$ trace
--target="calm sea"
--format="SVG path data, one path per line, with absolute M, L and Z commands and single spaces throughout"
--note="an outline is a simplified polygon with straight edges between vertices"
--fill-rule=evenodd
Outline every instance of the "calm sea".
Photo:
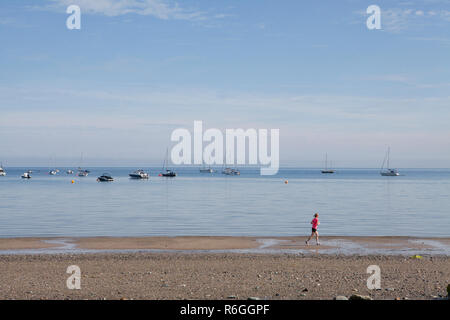
M 198 168 L 177 168 L 178 177 L 174 178 L 157 177 L 161 168 L 148 168 L 152 177 L 147 181 L 129 180 L 128 174 L 137 168 L 90 168 L 90 176 L 83 178 L 67 175 L 63 167 L 57 176 L 49 176 L 47 168 L 6 168 L 7 176 L 0 178 L 0 237 L 49 236 L 157 236 L 206 235 L 287 236 L 308 234 L 313 213 L 319 211 L 321 223 L 319 230 L 322 235 L 391 235 L 414 236 L 450 236 L 450 169 L 404 169 L 400 177 L 381 177 L 376 169 L 342 169 L 331 175 L 322 175 L 318 169 L 281 169 L 278 175 L 268 177 L 260 176 L 258 169 L 241 169 L 241 176 L 225 176 L 220 173 L 210 174 L 199 173 Z M 99 183 L 95 179 L 104 172 L 109 172 L 116 180 L 110 183 Z M 19 177 L 28 169 L 34 170 L 31 180 L 23 180 Z

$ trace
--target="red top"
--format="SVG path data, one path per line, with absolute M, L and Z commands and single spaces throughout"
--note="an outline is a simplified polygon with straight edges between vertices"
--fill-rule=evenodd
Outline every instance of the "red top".
M 319 222 L 317 218 L 314 218 L 311 223 L 312 224 L 312 228 L 317 229 L 318 225 L 318 221 Z

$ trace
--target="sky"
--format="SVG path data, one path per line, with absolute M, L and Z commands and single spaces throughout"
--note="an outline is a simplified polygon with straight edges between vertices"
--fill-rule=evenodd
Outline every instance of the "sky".
M 0 162 L 9 166 L 76 166 L 84 154 L 84 164 L 93 166 L 152 165 L 163 163 L 166 148 L 173 145 L 169 137 L 175 128 L 193 129 L 193 120 L 202 120 L 204 128 L 280 129 L 280 166 L 322 167 L 325 152 L 336 167 L 379 167 L 390 145 L 392 166 L 400 168 L 450 168 L 450 0 L 379 1 L 335 0 L 324 1 L 274 0 L 188 0 L 175 2 L 170 0 L 1 0 L 0 6 Z M 70 30 L 66 27 L 67 7 L 73 3 L 81 8 L 81 30 Z M 366 25 L 368 5 L 378 5 L 381 9 L 381 30 L 369 30 Z

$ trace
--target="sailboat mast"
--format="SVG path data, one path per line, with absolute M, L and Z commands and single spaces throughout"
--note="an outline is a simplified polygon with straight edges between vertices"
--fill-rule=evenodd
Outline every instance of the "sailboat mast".
M 168 166 L 168 148 L 166 148 L 166 156 L 163 163 L 163 171 L 166 167 L 166 161 Z
M 387 162 L 387 168 L 389 171 L 390 167 L 390 147 L 388 147 L 388 151 Z

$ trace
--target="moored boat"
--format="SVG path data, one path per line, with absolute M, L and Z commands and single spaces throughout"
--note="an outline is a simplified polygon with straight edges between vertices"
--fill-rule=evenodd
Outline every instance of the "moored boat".
M 224 168 L 226 169 L 222 170 L 222 174 L 229 175 L 240 175 L 240 171 L 236 169 L 228 168 Z
M 110 182 L 114 181 L 114 180 L 110 174 L 106 173 L 103 174 L 103 175 L 97 178 L 97 181 L 100 182 Z
M 384 160 L 380 171 L 380 175 L 383 176 L 400 176 L 400 174 L 397 169 L 393 169 L 389 168 L 390 166 L 390 147 L 388 147 L 387 153 Z M 385 170 L 384 167 L 384 166 L 386 162 L 387 160 L 387 165 Z
M 177 174 L 173 171 L 169 169 L 166 169 L 166 171 L 162 173 L 161 172 L 161 176 L 166 177 L 176 177 Z
M 388 169 L 388 170 L 380 172 L 381 175 L 384 176 L 398 176 L 401 174 L 395 169 Z
M 78 173 L 76 174 L 80 177 L 84 177 L 89 176 L 87 175 L 91 172 L 90 171 L 81 169 L 82 168 L 78 168 Z
M 20 177 L 23 179 L 30 179 L 31 177 L 31 175 L 27 172 L 26 172 Z
M 91 172 L 88 170 L 82 169 L 83 159 L 83 153 L 81 153 L 80 164 L 78 168 L 78 173 L 76 174 L 80 177 L 84 177 L 89 176 L 87 175 Z
M 325 169 L 324 169 L 320 172 L 323 174 L 334 174 L 335 172 L 335 171 L 329 168 L 328 167 L 328 162 L 327 153 L 325 156 Z M 331 168 L 331 165 L 330 166 Z
M 137 170 L 134 172 L 129 174 L 130 178 L 135 179 L 149 179 L 149 174 L 143 170 L 139 169 L 141 170 Z
M 175 177 L 178 175 L 175 172 L 167 168 L 168 162 L 168 148 L 166 151 L 166 158 L 164 159 L 162 171 L 159 175 L 159 176 L 168 177 Z

